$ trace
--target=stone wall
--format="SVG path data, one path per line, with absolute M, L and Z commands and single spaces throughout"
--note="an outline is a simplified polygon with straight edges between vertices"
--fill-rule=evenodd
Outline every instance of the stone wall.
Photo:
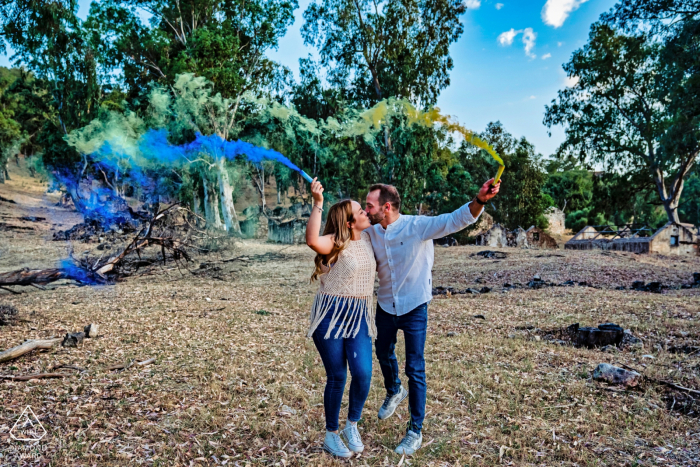
M 667 255 L 699 255 L 699 244 L 700 238 L 696 233 L 696 228 L 690 224 L 676 224 L 668 223 L 654 234 L 650 239 L 650 251 L 656 253 Z
M 549 222 L 549 226 L 547 230 L 550 234 L 556 235 L 560 235 L 565 233 L 565 215 L 563 211 L 555 207 L 549 207 L 545 212 L 545 216 Z
M 495 224 L 489 231 L 481 235 L 477 236 L 477 245 L 495 247 L 508 247 L 507 236 L 507 229 L 503 226 L 499 224 Z
M 587 227 L 565 245 L 565 249 L 580 250 L 600 249 L 605 250 L 624 251 L 643 254 L 648 253 L 657 253 L 665 255 L 699 255 L 699 248 L 698 243 L 700 238 L 695 227 L 689 224 L 677 224 L 669 223 L 659 229 L 652 237 L 636 237 L 609 239 L 601 238 L 591 239 L 595 230 L 591 227 Z
M 268 240 L 273 242 L 287 244 L 298 244 L 305 243 L 306 227 L 307 223 L 307 219 L 294 219 L 284 222 L 277 222 L 272 219 L 268 219 Z

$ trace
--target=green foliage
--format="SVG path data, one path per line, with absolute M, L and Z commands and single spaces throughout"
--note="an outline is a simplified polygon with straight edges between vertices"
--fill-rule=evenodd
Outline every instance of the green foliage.
M 330 70 L 329 79 L 333 88 L 343 90 L 346 98 L 363 106 L 368 107 L 386 97 L 406 98 L 420 102 L 424 106 L 434 105 L 441 90 L 450 84 L 448 71 L 454 66 L 449 53 L 449 46 L 461 36 L 463 28 L 459 17 L 467 10 L 462 2 L 450 0 L 401 0 L 372 2 L 368 0 L 319 0 L 310 4 L 304 13 L 305 23 L 302 29 L 302 35 L 306 44 L 318 46 L 322 65 Z
M 700 174 L 697 168 L 687 177 L 686 181 L 679 205 L 679 215 L 682 222 L 685 222 L 700 226 Z
M 534 146 L 524 138 L 517 140 L 507 132 L 500 122 L 488 124 L 486 131 L 480 135 L 502 156 L 507 168 L 503 175 L 503 183 L 499 194 L 486 208 L 495 220 L 510 229 L 521 227 L 526 229 L 533 225 L 543 228 L 549 227 L 543 212 L 553 204 L 553 199 L 542 191 L 548 176 L 539 163 L 541 156 L 535 153 Z M 475 182 L 470 191 L 474 194 L 484 180 L 494 177 L 498 167 L 497 163 L 483 151 L 479 151 L 463 146 L 460 151 L 460 157 L 464 168 Z
M 572 59 L 563 67 L 569 77 L 580 79 L 576 85 L 559 92 L 558 98 L 547 109 L 544 122 L 548 126 L 566 124 L 566 140 L 559 150 L 559 154 L 574 154 L 580 158 L 604 163 L 611 169 L 638 174 L 644 171 L 647 179 L 653 184 L 670 221 L 679 222 L 677 208 L 683 188 L 684 179 L 695 162 L 700 148 L 700 61 L 700 11 L 697 0 L 623 0 L 602 17 L 602 22 L 592 25 L 588 44 L 574 53 Z M 648 183 L 642 180 L 640 188 Z
M 277 46 L 279 40 L 293 20 L 293 12 L 297 5 L 296 0 L 230 0 L 223 2 L 211 0 L 190 0 L 173 3 L 160 0 L 101 0 L 93 3 L 85 26 L 106 73 L 120 71 L 130 100 L 138 101 L 150 82 L 172 84 L 178 74 L 193 73 L 211 82 L 215 92 L 233 99 L 247 91 L 260 92 L 265 89 L 279 89 L 288 78 L 288 72 L 265 56 L 266 51 Z M 149 24 L 144 24 L 139 15 L 141 9 L 153 14 Z

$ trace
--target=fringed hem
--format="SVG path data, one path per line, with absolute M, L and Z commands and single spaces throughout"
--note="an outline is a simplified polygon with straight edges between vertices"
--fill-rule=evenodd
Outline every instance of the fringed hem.
M 350 297 L 331 295 L 320 292 L 316 295 L 311 311 L 311 324 L 306 337 L 311 337 L 328 312 L 333 308 L 333 315 L 324 339 L 329 339 L 337 322 L 342 319 L 343 323 L 335 334 L 334 338 L 343 337 L 356 337 L 361 327 L 361 321 L 364 317 L 367 324 L 370 337 L 375 338 L 377 334 L 373 296 L 363 297 Z

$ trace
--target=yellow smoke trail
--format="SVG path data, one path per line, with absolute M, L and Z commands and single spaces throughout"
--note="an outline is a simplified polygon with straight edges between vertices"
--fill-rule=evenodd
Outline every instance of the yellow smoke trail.
M 502 159 L 488 143 L 469 130 L 457 123 L 452 121 L 449 117 L 441 115 L 438 107 L 425 112 L 417 109 L 407 101 L 402 99 L 396 102 L 400 104 L 407 116 L 409 124 L 418 124 L 425 127 L 432 127 L 437 122 L 449 131 L 461 134 L 467 142 L 488 152 L 499 164 L 499 168 L 493 184 L 498 182 L 505 167 Z M 362 132 L 372 126 L 376 129 L 379 129 L 381 122 L 386 120 L 390 110 L 387 100 L 383 100 L 360 115 L 360 124 L 356 126 L 356 131 Z

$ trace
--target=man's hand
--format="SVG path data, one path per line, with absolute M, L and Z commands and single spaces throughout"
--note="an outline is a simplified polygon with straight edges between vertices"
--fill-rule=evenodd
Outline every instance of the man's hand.
M 477 200 L 484 204 L 497 195 L 499 191 L 500 187 L 501 181 L 494 185 L 492 184 L 494 179 L 492 178 L 483 184 L 479 191 L 477 195 Z

